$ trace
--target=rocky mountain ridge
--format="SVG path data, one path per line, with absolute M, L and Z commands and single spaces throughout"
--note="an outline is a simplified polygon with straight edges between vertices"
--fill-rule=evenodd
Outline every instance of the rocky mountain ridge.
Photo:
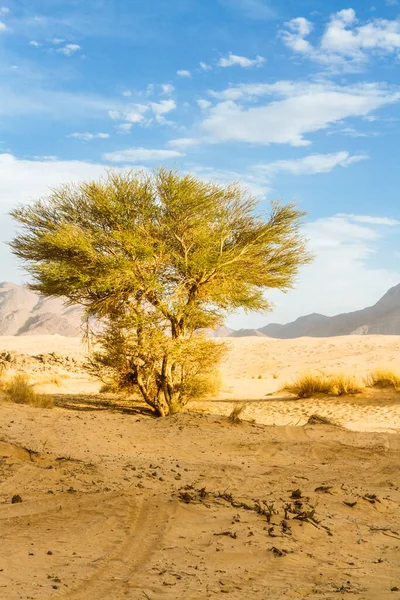
M 286 324 L 272 323 L 258 329 L 245 329 L 235 330 L 223 326 L 209 335 L 213 337 L 246 337 L 250 336 L 289 339 L 300 337 L 325 337 L 357 334 L 361 335 L 370 334 L 400 335 L 400 284 L 390 289 L 375 305 L 361 310 L 345 313 L 330 317 L 315 313 L 299 318 L 293 322 Z M 45 335 L 57 334 L 69 337 L 80 335 L 81 327 L 82 308 L 75 306 L 69 306 L 60 298 L 45 298 L 33 292 L 26 287 L 3 281 L 0 285 L 0 336 Z

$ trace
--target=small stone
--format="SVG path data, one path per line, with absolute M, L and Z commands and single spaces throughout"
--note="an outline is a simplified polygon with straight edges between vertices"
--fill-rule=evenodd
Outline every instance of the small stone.
M 54 553 L 50 550 L 48 550 L 47 553 L 47 555 L 51 555 Z
M 21 503 L 23 502 L 22 497 L 18 494 L 16 494 L 12 496 L 11 502 L 12 504 Z

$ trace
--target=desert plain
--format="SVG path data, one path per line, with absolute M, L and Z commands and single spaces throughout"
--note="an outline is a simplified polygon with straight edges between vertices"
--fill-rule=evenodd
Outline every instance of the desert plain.
M 116 600 L 131 599 L 202 600 L 207 598 L 329 600 L 380 600 L 400 598 L 400 391 L 367 389 L 357 396 L 297 399 L 280 390 L 303 372 L 351 374 L 362 380 L 374 367 L 400 368 L 400 336 L 354 336 L 284 340 L 250 337 L 227 340 L 231 349 L 221 369 L 221 391 L 217 396 L 190 404 L 184 413 L 156 420 L 143 404 L 132 398 L 100 393 L 100 383 L 88 377 L 81 367 L 86 350 L 80 339 L 57 336 L 0 337 L 0 355 L 8 361 L 6 373 L 26 372 L 39 391 L 53 396 L 55 408 L 49 409 L 13 404 L 3 395 L 0 402 L 0 600 Z M 233 424 L 228 417 L 236 405 L 243 405 L 240 424 Z

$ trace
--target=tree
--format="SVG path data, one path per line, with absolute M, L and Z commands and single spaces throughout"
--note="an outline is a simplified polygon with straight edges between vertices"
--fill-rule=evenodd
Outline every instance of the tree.
M 206 391 L 206 370 L 214 370 L 225 348 L 198 333 L 222 324 L 227 314 L 240 308 L 246 311 L 265 311 L 271 307 L 264 295 L 266 289 L 275 288 L 286 291 L 292 287 L 300 265 L 309 262 L 310 258 L 299 230 L 303 214 L 292 204 L 273 203 L 268 219 L 258 208 L 258 201 L 235 184 L 225 186 L 201 181 L 192 176 L 160 169 L 154 173 L 110 173 L 102 180 L 63 186 L 53 190 L 49 196 L 11 212 L 22 229 L 10 245 L 33 278 L 30 288 L 45 295 L 66 297 L 70 303 L 84 305 L 87 320 L 94 318 L 104 324 L 98 341 L 102 350 L 93 354 L 92 369 L 114 376 L 119 386 L 137 388 L 147 402 L 160 416 L 179 411 L 196 392 Z

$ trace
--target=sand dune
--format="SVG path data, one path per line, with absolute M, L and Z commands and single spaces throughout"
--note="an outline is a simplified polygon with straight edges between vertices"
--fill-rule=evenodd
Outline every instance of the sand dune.
M 363 337 L 286 341 L 251 338 L 230 340 L 231 351 L 223 367 L 223 389 L 219 398 L 192 404 L 188 413 L 165 419 L 153 419 L 138 403 L 97 393 L 98 383 L 89 380 L 77 367 L 74 374 L 64 362 L 49 365 L 38 360 L 32 373 L 44 390 L 55 393 L 56 407 L 52 411 L 0 402 L 0 599 L 130 600 L 200 600 L 227 597 L 237 600 L 248 599 L 377 600 L 395 597 L 400 587 L 399 526 L 400 483 L 399 478 L 400 438 L 399 395 L 395 392 L 363 395 L 359 398 L 295 400 L 268 394 L 276 392 L 284 382 L 305 369 L 363 374 L 378 364 L 397 365 L 400 337 Z M 80 360 L 85 352 L 76 338 L 44 337 L 0 338 L 0 351 L 16 351 L 31 356 L 53 352 Z M 257 421 L 234 426 L 225 418 L 235 403 L 248 399 L 243 417 Z M 310 414 L 326 415 L 343 426 L 306 424 Z M 60 386 L 45 381 L 48 370 L 64 374 Z

